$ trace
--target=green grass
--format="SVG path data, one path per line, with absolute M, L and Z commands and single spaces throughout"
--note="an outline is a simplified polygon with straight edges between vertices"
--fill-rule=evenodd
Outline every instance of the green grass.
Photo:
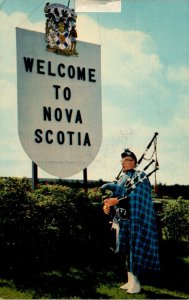
M 129 294 L 125 291 L 120 290 L 118 285 L 112 286 L 105 286 L 103 285 L 98 288 L 98 292 L 103 296 L 105 296 L 105 298 L 114 299 L 136 299 L 136 295 L 138 300 L 139 299 L 187 299 L 188 295 L 184 293 L 176 291 L 172 291 L 167 289 L 162 288 L 156 288 L 152 286 L 145 286 L 147 285 L 142 286 L 141 291 L 139 294 L 131 295 Z
M 88 258 L 84 257 L 79 260 L 69 261 L 63 258 L 62 266 L 60 261 L 59 268 L 54 268 L 48 269 L 43 267 L 33 268 L 24 265 L 13 272 L 8 272 L 0 275 L 0 298 L 5 299 L 189 299 L 189 257 L 185 246 L 183 252 L 178 254 L 172 244 L 164 243 L 161 249 L 161 273 L 159 277 L 151 276 L 141 283 L 141 292 L 132 296 L 125 291 L 118 289 L 124 283 L 123 274 L 120 270 L 120 264 L 119 257 L 112 253 L 108 256 L 102 257 L 97 256 L 95 261 L 94 256 Z
M 75 275 L 71 274 L 70 275 L 73 286 L 64 284 L 64 279 L 62 275 L 58 275 L 59 280 L 61 278 L 62 284 L 55 284 L 54 288 L 46 285 L 42 286 L 36 285 L 35 289 L 27 289 L 27 284 L 25 288 L 17 286 L 13 281 L 0 281 L 1 286 L 0 289 L 0 297 L 4 299 L 50 299 L 54 298 L 58 299 L 62 298 L 63 299 L 82 299 L 86 298 L 91 299 L 136 299 L 136 295 L 131 295 L 126 292 L 119 289 L 120 283 L 111 282 L 109 283 L 96 285 L 92 287 L 83 282 L 82 276 L 80 276 L 80 270 L 75 270 Z M 137 299 L 189 299 L 189 294 L 178 290 L 169 289 L 161 287 L 156 287 L 148 285 L 143 285 L 141 291 L 137 296 Z M 50 279 L 54 282 L 54 271 L 52 274 L 48 274 L 46 278 Z M 50 280 L 47 280 L 48 285 Z M 92 275 L 95 277 L 95 274 Z
M 143 283 L 140 294 L 131 295 L 124 291 L 119 289 L 119 287 L 123 282 L 119 275 L 119 268 L 110 268 L 98 265 L 81 265 L 73 266 L 60 270 L 51 270 L 28 275 L 22 274 L 22 276 L 18 275 L 13 278 L 0 278 L 0 298 L 7 299 L 137 299 L 189 299 L 189 290 L 188 286 L 189 270 L 189 257 L 176 258 L 178 260 L 172 261 L 168 258 L 164 264 L 161 279 L 150 283 Z
M 32 293 L 28 291 L 22 291 L 18 289 L 13 281 L 13 280 L 0 279 L 0 298 L 7 299 L 32 299 L 33 293 Z

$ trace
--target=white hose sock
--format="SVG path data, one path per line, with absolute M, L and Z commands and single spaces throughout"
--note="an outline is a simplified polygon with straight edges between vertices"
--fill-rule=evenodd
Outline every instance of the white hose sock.
M 138 280 L 137 276 L 136 276 L 131 273 L 130 274 L 130 278 L 131 276 L 129 287 L 127 291 L 127 292 L 131 294 L 138 293 L 140 292 L 140 282 Z
M 127 273 L 128 277 L 128 282 L 121 286 L 120 289 L 124 289 L 125 290 L 129 289 L 131 282 L 132 273 L 130 272 Z

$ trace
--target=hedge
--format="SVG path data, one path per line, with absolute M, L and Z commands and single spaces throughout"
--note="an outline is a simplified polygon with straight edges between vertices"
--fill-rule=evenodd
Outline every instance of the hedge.
M 100 262 L 100 258 L 108 252 L 111 245 L 111 236 L 109 218 L 103 214 L 102 207 L 102 196 L 98 189 L 93 188 L 86 191 L 81 188 L 72 188 L 56 184 L 52 185 L 46 184 L 40 184 L 33 192 L 31 189 L 31 183 L 29 179 L 25 178 L 12 178 L 0 178 L 0 242 L 1 254 L 0 258 L 1 270 L 15 271 L 19 268 L 38 268 L 64 266 L 71 261 L 80 261 L 88 259 Z M 158 219 L 160 220 L 164 235 L 167 240 L 174 240 L 177 244 L 184 241 L 189 244 L 189 201 L 182 200 L 162 200 L 162 211 L 158 213 Z
M 25 178 L 21 179 L 15 178 L 0 178 L 0 229 L 1 265 L 11 268 L 17 268 L 25 265 L 36 266 L 56 264 L 64 264 L 70 259 L 81 260 L 86 257 L 88 251 L 93 251 L 94 260 L 98 252 L 107 250 L 107 223 L 102 211 L 101 203 L 102 199 L 100 194 L 93 190 L 86 192 L 82 189 L 75 189 L 64 186 L 56 185 L 39 185 L 36 190 L 31 191 L 29 180 Z
M 189 202 L 188 200 L 184 200 L 181 198 L 176 199 L 178 200 L 163 200 L 162 202 L 163 206 L 162 207 L 162 211 L 161 220 L 163 228 L 163 235 L 164 233 L 166 239 L 174 241 L 178 243 L 184 242 L 189 243 Z

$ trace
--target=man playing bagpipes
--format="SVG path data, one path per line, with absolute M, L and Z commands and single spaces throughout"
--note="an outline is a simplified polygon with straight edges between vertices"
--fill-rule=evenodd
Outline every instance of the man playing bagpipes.
M 158 237 L 158 234 L 156 228 L 156 218 L 151 195 L 152 189 L 147 175 L 142 171 L 136 170 L 137 160 L 136 155 L 127 148 L 121 155 L 122 159 L 121 161 L 123 174 L 116 183 L 109 183 L 102 186 L 101 190 L 112 190 L 112 196 L 104 200 L 103 210 L 105 214 L 111 214 L 112 208 L 114 208 L 115 214 L 113 218 L 112 228 L 116 229 L 116 252 L 122 254 L 125 258 L 128 282 L 119 288 L 121 288 L 132 294 L 140 292 L 140 278 L 144 275 L 145 271 L 159 271 Z

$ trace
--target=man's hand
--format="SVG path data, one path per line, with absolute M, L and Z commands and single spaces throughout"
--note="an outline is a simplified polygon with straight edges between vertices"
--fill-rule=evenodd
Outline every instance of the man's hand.
M 105 214 L 109 214 L 110 212 L 110 207 L 112 206 L 116 206 L 114 205 L 118 204 L 118 199 L 116 198 L 109 198 L 105 199 L 104 203 L 103 210 Z
M 107 198 L 106 200 L 105 198 L 104 204 L 110 206 L 114 206 L 118 204 L 118 199 L 116 198 Z
M 104 213 L 108 215 L 110 212 L 110 206 L 105 204 L 103 207 L 103 209 Z

